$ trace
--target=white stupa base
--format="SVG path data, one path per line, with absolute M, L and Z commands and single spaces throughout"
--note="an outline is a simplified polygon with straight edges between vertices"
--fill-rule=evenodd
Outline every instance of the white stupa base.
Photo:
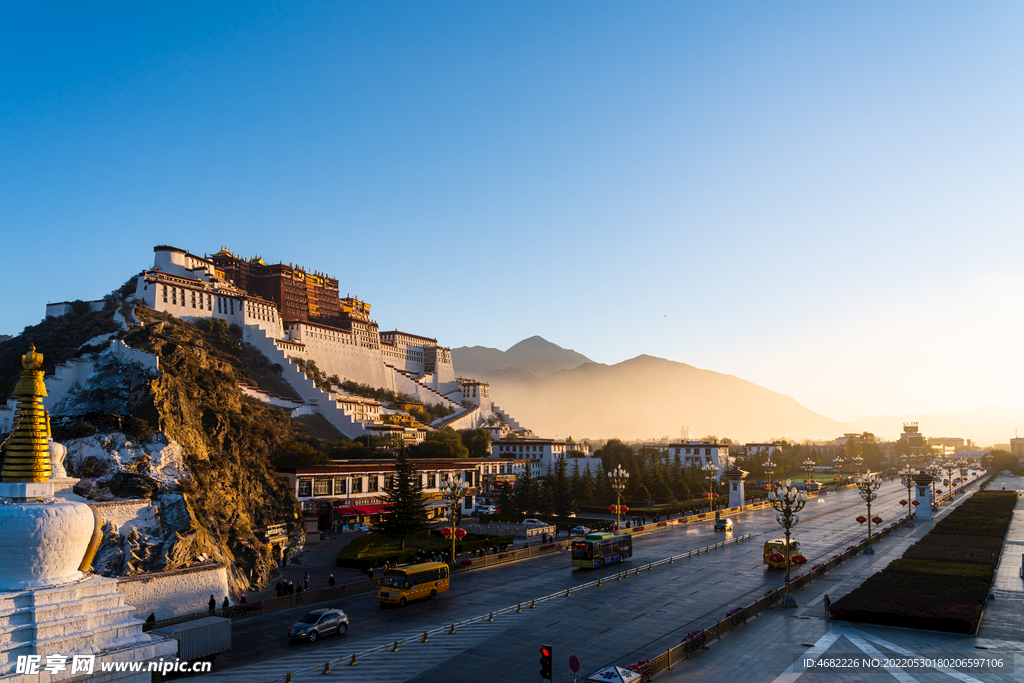
M 143 662 L 177 655 L 177 641 L 142 633 L 143 622 L 133 617 L 134 607 L 125 603 L 123 594 L 118 592 L 116 579 L 91 575 L 77 582 L 60 586 L 18 591 L 0 592 L 0 683 L 46 683 L 50 681 L 150 681 L 149 671 L 103 674 L 100 662 L 119 661 Z M 46 655 L 62 655 L 68 658 L 68 669 L 53 674 L 43 671 L 38 675 L 15 674 L 18 656 L 41 655 L 45 665 Z M 70 659 L 76 654 L 96 655 L 94 674 L 71 673 Z
M 27 499 L 52 498 L 54 493 L 54 485 L 52 481 L 44 482 L 12 483 L 0 483 L 0 498 L 9 498 L 19 502 Z
M 79 580 L 83 577 L 79 568 L 93 534 L 95 519 L 91 507 L 81 503 L 49 499 L 18 504 L 4 499 L 0 505 L 0 557 L 0 591 L 18 590 L 54 586 Z M 31 484 L 7 484 L 3 486 L 34 486 Z M 45 482 L 52 491 L 52 482 Z

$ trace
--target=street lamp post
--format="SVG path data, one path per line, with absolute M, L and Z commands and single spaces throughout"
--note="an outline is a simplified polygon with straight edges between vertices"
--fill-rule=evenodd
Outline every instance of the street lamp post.
M 871 535 L 871 526 L 872 522 L 871 513 L 871 502 L 877 498 L 877 492 L 882 482 L 875 475 L 869 472 L 864 475 L 856 478 L 855 482 L 861 496 L 865 501 L 867 505 L 867 547 L 864 552 L 867 554 L 874 554 Z
M 456 546 L 456 515 L 459 503 L 461 502 L 466 486 L 465 482 L 461 479 L 457 478 L 453 475 L 449 475 L 441 484 L 442 496 L 448 502 L 451 509 L 450 522 L 452 544 L 451 561 L 454 567 L 456 554 L 455 550 Z
M 909 508 L 909 513 L 907 527 L 915 527 L 914 520 L 913 490 L 914 484 L 914 478 L 915 474 L 912 468 L 907 465 L 899 473 L 902 484 L 906 487 L 908 492 L 907 497 L 907 504 Z
M 709 461 L 702 469 L 708 482 L 710 507 L 710 512 L 714 513 L 714 488 L 718 471 L 718 467 Z
M 961 460 L 956 464 L 959 469 L 961 477 L 961 487 L 966 486 L 967 480 L 968 468 L 968 464 L 966 460 Z
M 813 475 L 816 464 L 812 459 L 808 458 L 807 460 L 802 463 L 803 468 L 805 472 L 807 472 L 809 476 L 809 480 L 813 480 Z
M 862 470 L 864 459 L 860 456 L 855 456 L 850 459 L 851 463 L 854 467 L 856 474 L 860 475 Z
M 782 607 L 797 607 L 795 600 L 790 593 L 791 551 L 790 552 L 791 530 L 799 521 L 798 513 L 805 506 L 807 499 L 807 493 L 796 490 L 790 479 L 785 482 L 785 487 L 781 486 L 769 492 L 769 502 L 777 512 L 776 521 L 784 527 L 786 543 L 785 551 L 786 559 L 786 592 L 782 602 Z
M 616 531 L 620 530 L 621 504 L 622 494 L 629 478 L 629 473 L 622 468 L 620 464 L 608 475 L 612 487 L 616 492 L 617 499 L 616 512 Z
M 927 472 L 932 475 L 933 479 L 931 483 L 932 493 L 931 499 L 932 508 L 937 510 L 938 506 L 936 490 L 937 486 L 935 482 L 940 481 L 942 470 L 937 462 L 933 462 L 927 467 Z

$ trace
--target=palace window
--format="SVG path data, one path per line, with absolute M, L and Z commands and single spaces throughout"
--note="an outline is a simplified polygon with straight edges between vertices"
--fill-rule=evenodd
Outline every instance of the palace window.
M 331 495 L 331 486 L 332 480 L 328 479 L 315 479 L 313 487 L 313 496 Z
M 298 482 L 298 497 L 310 497 L 312 494 L 312 480 L 306 479 L 299 479 Z
M 354 477 L 352 480 L 352 489 L 351 493 L 363 493 L 363 477 Z
M 436 473 L 427 473 L 427 483 L 426 487 L 431 489 L 437 487 L 436 478 Z

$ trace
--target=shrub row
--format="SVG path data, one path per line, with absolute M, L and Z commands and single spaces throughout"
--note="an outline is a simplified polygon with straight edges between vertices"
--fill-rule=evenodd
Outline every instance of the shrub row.
M 994 569 L 1017 497 L 1016 492 L 979 491 L 964 501 L 903 555 L 869 578 L 859 587 L 833 604 L 831 610 L 833 618 L 857 622 L 907 627 L 947 632 L 972 634 L 976 631 L 994 574 Z

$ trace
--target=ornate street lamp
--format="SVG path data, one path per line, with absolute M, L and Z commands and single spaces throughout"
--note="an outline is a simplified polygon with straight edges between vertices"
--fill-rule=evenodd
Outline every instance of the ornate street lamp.
M 774 481 L 773 476 L 776 465 L 768 456 L 762 466 L 765 471 L 767 476 L 768 484 L 767 488 L 774 488 Z
M 855 456 L 849 460 L 854 467 L 855 471 L 859 476 L 862 471 L 863 464 L 864 460 L 861 456 Z
M 462 479 L 450 474 L 440 482 L 440 487 L 443 500 L 447 501 L 451 509 L 450 520 L 450 536 L 452 540 L 451 562 L 454 567 L 456 554 L 455 550 L 456 546 L 456 541 L 459 536 L 458 532 L 461 531 L 456 529 L 456 513 L 459 505 L 462 499 L 466 488 L 466 484 Z
M 796 489 L 790 480 L 786 480 L 785 487 L 781 486 L 769 492 L 768 500 L 777 512 L 776 520 L 785 530 L 786 545 L 785 549 L 786 561 L 786 593 L 782 602 L 782 607 L 797 607 L 796 603 L 790 593 L 791 552 L 790 548 L 791 530 L 799 521 L 799 517 L 796 513 L 803 509 L 807 500 L 807 494 Z
M 883 521 L 880 517 L 871 518 L 871 502 L 877 498 L 877 492 L 880 487 L 881 482 L 876 475 L 869 472 L 862 476 L 858 476 L 854 481 L 862 498 L 867 504 L 867 519 L 859 517 L 858 521 L 862 523 L 866 521 L 868 525 L 867 530 L 867 547 L 864 552 L 867 554 L 874 554 L 871 535 L 871 525 L 873 521 L 877 525 Z
M 901 505 L 905 504 L 909 509 L 909 513 L 907 527 L 915 527 L 914 520 L 914 503 L 913 492 L 915 471 L 908 466 L 906 466 L 898 472 L 902 483 L 907 489 L 907 499 L 901 501 Z
M 719 468 L 709 461 L 702 469 L 705 478 L 708 482 L 710 507 L 710 511 L 714 513 L 714 496 L 715 498 L 714 488 L 718 471 Z
M 968 469 L 968 465 L 967 461 L 962 459 L 956 464 L 959 469 L 961 477 L 961 487 L 966 486 L 967 481 Z
M 616 513 L 616 531 L 620 530 L 620 520 L 622 507 L 621 502 L 621 497 L 629 477 L 629 473 L 622 468 L 620 464 L 608 475 L 612 488 L 615 490 L 617 498 Z
M 932 494 L 931 499 L 932 508 L 937 510 L 938 506 L 936 490 L 937 488 L 936 483 L 941 480 L 942 470 L 937 462 L 933 462 L 925 469 L 933 478 L 931 482 Z
M 805 482 L 806 483 L 814 480 L 813 475 L 816 464 L 812 459 L 808 458 L 807 460 L 802 463 L 803 470 L 808 473 L 809 477 Z

